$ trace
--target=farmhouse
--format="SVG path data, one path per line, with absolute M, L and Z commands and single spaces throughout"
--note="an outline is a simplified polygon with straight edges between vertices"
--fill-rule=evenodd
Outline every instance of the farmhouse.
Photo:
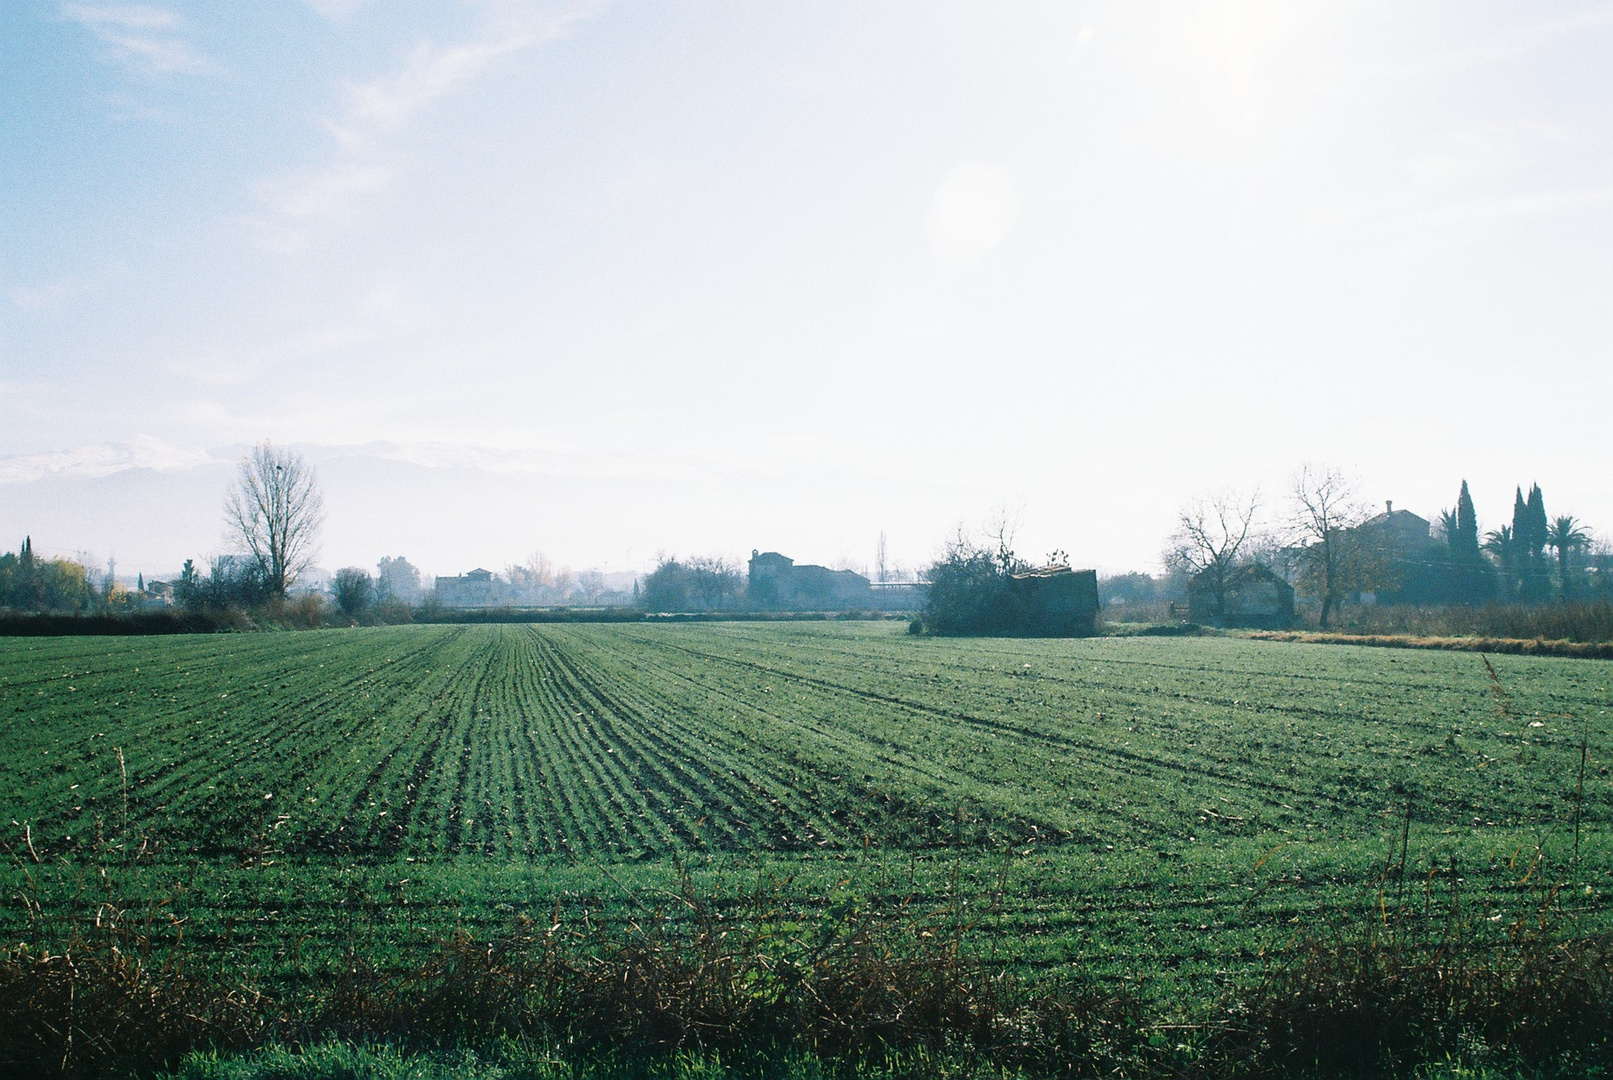
M 1357 535 L 1372 545 L 1395 551 L 1419 552 L 1429 542 L 1431 534 L 1431 523 L 1425 518 L 1406 510 L 1395 510 L 1392 501 L 1387 501 L 1385 512 L 1363 521 L 1354 531 Z
M 1416 603 L 1437 601 L 1442 598 L 1443 577 L 1441 567 L 1448 553 L 1447 545 L 1432 538 L 1430 521 L 1414 513 L 1396 509 L 1390 501 L 1385 511 L 1363 522 L 1349 533 L 1361 557 L 1362 568 L 1358 581 L 1358 590 L 1351 598 L 1357 602 L 1395 603 Z
M 1014 602 L 1019 632 L 1039 636 L 1089 636 L 1096 633 L 1099 601 L 1096 570 L 1073 570 L 1065 564 L 1053 564 L 1009 575 L 1009 594 Z
M 1224 609 L 1220 610 L 1212 579 L 1208 573 L 1197 574 L 1188 584 L 1189 614 L 1194 621 L 1230 626 L 1273 628 L 1284 628 L 1293 622 L 1295 592 L 1292 586 L 1267 567 L 1259 564 L 1236 567 L 1227 574 L 1224 602 Z
M 153 580 L 145 583 L 141 601 L 143 604 L 157 606 L 173 606 L 176 602 L 176 582 L 170 581 Z
M 434 595 L 437 603 L 449 607 L 487 607 L 499 602 L 499 583 L 491 571 L 482 568 L 478 568 L 458 576 L 438 576 L 435 581 Z
M 824 566 L 808 564 L 796 565 L 793 560 L 777 552 L 760 552 L 754 549 L 748 564 L 749 571 L 747 592 L 751 603 L 756 607 L 773 610 L 825 610 L 870 609 L 873 605 L 871 584 L 867 578 L 850 570 L 832 570 Z

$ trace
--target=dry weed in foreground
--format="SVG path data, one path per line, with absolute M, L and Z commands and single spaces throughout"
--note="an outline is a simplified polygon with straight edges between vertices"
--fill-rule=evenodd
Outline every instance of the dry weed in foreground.
M 719 907 L 686 885 L 673 899 L 677 912 L 654 911 L 624 932 L 613 933 L 586 922 L 569 926 L 558 911 L 540 924 L 523 918 L 509 934 L 489 943 L 458 935 L 419 973 L 390 981 L 361 966 L 332 995 L 316 1027 L 357 1038 L 410 1030 L 445 1037 L 519 1035 L 558 1039 L 583 1051 L 624 1047 L 654 1053 L 681 1050 L 751 1052 L 790 1048 L 864 1060 L 911 1048 L 961 1047 L 1006 1061 L 1090 1063 L 1141 1027 L 1141 1012 L 1129 998 L 1088 990 L 1038 996 L 1024 992 L 1009 975 L 991 973 L 961 952 L 964 929 L 944 917 L 869 917 L 844 904 L 815 923 L 799 923 L 784 915 L 777 886 Z
M 781 885 L 718 905 L 686 886 L 671 903 L 623 932 L 561 917 L 523 918 L 494 941 L 456 935 L 419 969 L 391 976 L 352 956 L 340 975 L 297 1000 L 272 1001 L 224 981 L 220 957 L 177 943 L 156 954 L 135 919 L 113 918 L 50 949 L 16 946 L 0 956 L 0 1071 L 7 1075 L 95 1076 L 172 1066 L 188 1052 L 327 1040 L 398 1040 L 418 1047 L 491 1045 L 508 1036 L 578 1054 L 749 1056 L 809 1052 L 826 1061 L 877 1062 L 941 1053 L 1032 1076 L 1174 1077 L 1376 1075 L 1478 1048 L 1498 1062 L 1613 1063 L 1613 937 L 1565 933 L 1565 919 L 1550 903 L 1525 922 L 1502 927 L 1458 904 L 1367 908 L 1274 961 L 1264 979 L 1188 1016 L 1089 985 L 1023 984 L 969 960 L 960 949 L 967 929 L 947 915 L 870 917 L 845 903 L 808 924 L 785 915 Z
M 153 956 L 146 941 L 127 927 L 115 925 L 91 937 L 71 936 L 55 949 L 37 951 L 19 943 L 0 955 L 0 1070 L 9 1075 L 97 1076 L 113 1066 L 137 1069 L 171 1062 L 199 1047 L 238 1049 L 258 1044 L 265 1030 L 266 1001 L 248 989 L 227 987 L 211 975 L 198 976 L 184 951 L 170 948 L 164 956 Z
M 847 902 L 808 922 L 784 903 L 781 883 L 720 904 L 697 894 L 687 881 L 664 908 L 617 932 L 559 910 L 540 921 L 521 916 L 510 931 L 490 941 L 457 933 L 417 970 L 391 975 L 360 956 L 348 956 L 337 975 L 297 1000 L 274 1001 L 225 981 L 228 959 L 178 940 L 155 950 L 135 920 L 120 917 L 69 930 L 58 947 L 16 946 L 0 956 L 0 1072 L 81 1077 L 171 1066 L 193 1049 L 236 1050 L 275 1041 L 404 1039 L 421 1046 L 470 1045 L 512 1036 L 569 1047 L 581 1054 L 622 1051 L 653 1056 L 684 1051 L 746 1054 L 807 1051 L 829 1058 L 871 1061 L 914 1049 L 981 1054 L 998 1061 L 1071 1074 L 1093 1070 L 1121 1046 L 1143 1038 L 1143 1015 L 1133 999 L 1084 988 L 1029 994 L 1008 975 L 989 972 L 961 950 L 966 928 L 947 914 L 869 916 Z
M 1523 878 L 1538 883 L 1534 910 L 1509 922 L 1485 908 L 1466 906 L 1457 869 L 1433 867 L 1407 890 L 1405 841 L 1402 837 L 1399 865 L 1387 864 L 1372 900 L 1322 933 L 1308 932 L 1291 952 L 1274 962 L 1260 983 L 1229 998 L 1212 1054 L 1257 1074 L 1398 1075 L 1457 1051 L 1479 1063 L 1528 1068 L 1613 1066 L 1613 933 L 1580 931 L 1560 902 L 1559 887 L 1547 883 L 1544 853 L 1537 851 Z

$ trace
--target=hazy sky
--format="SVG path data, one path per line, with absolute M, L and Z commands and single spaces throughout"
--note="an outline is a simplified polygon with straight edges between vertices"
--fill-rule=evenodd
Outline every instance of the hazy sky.
M 925 561 L 958 523 L 977 525 L 1001 504 L 1021 509 L 1023 553 L 1063 547 L 1082 565 L 1152 568 L 1181 503 L 1214 486 L 1260 487 L 1275 518 L 1291 475 L 1307 460 L 1355 471 L 1364 496 L 1434 515 L 1468 478 L 1485 528 L 1507 519 L 1514 485 L 1540 482 L 1549 508 L 1613 534 L 1608 419 L 1613 388 L 1613 3 L 700 3 L 555 4 L 437 0 L 117 4 L 20 1 L 0 9 L 0 547 L 85 552 L 156 572 L 225 546 L 219 508 L 234 460 L 263 437 L 301 450 L 320 468 L 329 506 L 321 563 L 332 567 L 398 553 L 439 574 L 519 560 L 537 548 L 574 565 L 647 566 L 657 554 L 781 550 L 803 561 L 870 561 L 881 529 L 899 560 Z

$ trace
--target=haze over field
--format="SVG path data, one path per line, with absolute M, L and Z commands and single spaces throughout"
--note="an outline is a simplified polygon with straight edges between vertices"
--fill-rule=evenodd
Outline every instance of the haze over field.
M 1485 529 L 1508 520 L 1514 485 L 1540 482 L 1554 511 L 1613 523 L 1605 425 L 1613 372 L 1613 3 L 1554 5 L 935 3 L 764 5 L 313 0 L 305 4 L 35 3 L 0 10 L 0 551 L 30 532 L 43 552 L 115 554 L 121 572 L 162 571 L 225 545 L 219 507 L 237 458 L 263 437 L 301 450 L 319 470 L 329 509 L 320 562 L 332 567 L 400 553 L 433 574 L 520 561 L 536 548 L 573 565 L 646 568 L 657 554 L 778 549 L 813 562 L 870 561 L 882 530 L 897 562 L 925 562 L 959 519 L 973 525 L 1003 503 L 1024 506 L 1020 548 L 1114 570 L 1152 565 L 1184 499 L 1225 483 L 1280 493 L 1301 461 L 1330 462 L 1360 474 L 1362 493 L 1433 517 L 1468 479 Z

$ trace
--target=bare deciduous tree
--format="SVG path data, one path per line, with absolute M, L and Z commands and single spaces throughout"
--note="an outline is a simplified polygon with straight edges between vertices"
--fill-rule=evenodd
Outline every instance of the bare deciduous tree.
M 1292 491 L 1293 515 L 1289 530 L 1300 550 L 1301 571 L 1310 591 L 1321 598 L 1320 627 L 1327 628 L 1334 609 L 1341 602 L 1353 578 L 1358 547 L 1353 530 L 1365 516 L 1365 511 L 1356 500 L 1354 485 L 1350 477 L 1331 467 L 1319 468 L 1306 464 L 1295 479 Z
M 384 601 L 413 604 L 420 600 L 422 591 L 420 571 L 403 556 L 381 558 L 378 565 L 378 574 L 375 584 L 378 598 Z
M 1011 505 L 1004 502 L 993 510 L 984 526 L 987 542 L 994 547 L 992 553 L 1001 574 L 1007 575 L 1026 569 L 1027 564 L 1018 558 L 1014 548 L 1015 538 L 1025 516 L 1024 504 Z
M 604 575 L 600 570 L 591 569 L 580 572 L 577 576 L 577 591 L 585 603 L 590 605 L 597 604 L 605 591 L 606 584 Z
M 312 469 L 298 454 L 274 448 L 269 441 L 258 444 L 241 462 L 235 486 L 226 498 L 225 515 L 228 527 L 261 572 L 265 585 L 273 595 L 282 596 L 313 557 L 316 535 L 323 520 L 323 500 Z
M 1228 593 L 1240 555 L 1253 538 L 1255 519 L 1259 504 L 1257 492 L 1244 497 L 1228 489 L 1190 503 L 1180 511 L 1177 530 L 1172 534 L 1165 558 L 1168 567 L 1182 570 L 1201 579 L 1212 601 L 1216 618 L 1224 621 Z

